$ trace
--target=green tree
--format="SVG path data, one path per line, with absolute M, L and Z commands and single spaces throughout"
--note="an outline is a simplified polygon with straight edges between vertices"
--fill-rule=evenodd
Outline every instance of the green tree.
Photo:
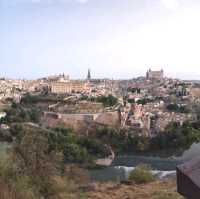
M 21 175 L 26 176 L 30 179 L 33 187 L 37 190 L 37 194 L 41 195 L 45 198 L 50 198 L 57 194 L 54 188 L 53 184 L 53 177 L 55 174 L 57 169 L 55 165 L 57 161 L 56 156 L 53 152 L 49 153 L 48 150 L 48 140 L 47 135 L 45 130 L 37 128 L 33 128 L 28 126 L 24 126 L 22 130 L 18 135 L 14 144 L 13 151 L 13 160 L 15 164 L 15 168 L 17 172 Z

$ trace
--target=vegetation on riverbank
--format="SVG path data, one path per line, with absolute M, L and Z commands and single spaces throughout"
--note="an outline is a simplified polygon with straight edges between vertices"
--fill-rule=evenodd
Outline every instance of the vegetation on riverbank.
M 143 164 L 139 165 L 134 169 L 134 170 L 130 172 L 129 176 L 129 180 L 137 184 L 142 184 L 151 182 L 155 180 L 155 178 L 152 173 L 151 170 L 152 170 L 150 166 L 146 165 L 141 165 Z
M 0 135 L 1 141 L 6 141 L 12 144 L 14 144 L 16 140 L 26 135 L 26 132 L 31 132 L 37 134 L 44 134 L 48 141 L 47 146 L 49 152 L 54 151 L 62 154 L 64 159 L 65 163 L 75 163 L 79 164 L 84 167 L 91 167 L 95 166 L 95 161 L 99 158 L 104 158 L 110 155 L 111 152 L 109 147 L 96 138 L 89 137 L 85 136 L 79 136 L 71 129 L 64 128 L 60 127 L 49 129 L 43 128 L 30 123 L 16 123 L 12 124 L 9 130 L 1 130 Z
M 189 148 L 192 144 L 196 142 L 196 143 L 200 142 L 200 121 L 196 122 L 186 122 L 182 125 L 173 122 L 169 124 L 166 128 L 164 132 L 158 132 L 156 136 L 150 137 L 139 136 L 138 133 L 139 132 L 121 130 L 110 128 L 98 128 L 94 136 L 105 143 L 110 144 L 115 152 L 119 153 L 142 152 L 148 152 L 155 151 L 173 149 L 177 149 L 175 150 L 181 149 L 185 150 Z

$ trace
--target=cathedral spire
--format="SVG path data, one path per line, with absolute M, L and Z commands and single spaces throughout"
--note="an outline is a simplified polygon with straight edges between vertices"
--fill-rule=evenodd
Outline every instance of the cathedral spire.
M 87 80 L 91 80 L 91 73 L 90 69 L 88 69 Z

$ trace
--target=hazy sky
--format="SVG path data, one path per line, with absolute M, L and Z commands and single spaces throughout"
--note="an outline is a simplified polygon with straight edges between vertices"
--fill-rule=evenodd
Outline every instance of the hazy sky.
M 129 78 L 144 74 L 148 68 L 163 68 L 169 76 L 187 79 L 200 79 L 200 0 L 0 0 L 0 75 L 9 77 L 32 78 L 40 77 L 48 74 L 63 73 L 69 74 L 73 78 L 82 78 L 86 77 L 87 69 L 90 68 L 94 77 Z

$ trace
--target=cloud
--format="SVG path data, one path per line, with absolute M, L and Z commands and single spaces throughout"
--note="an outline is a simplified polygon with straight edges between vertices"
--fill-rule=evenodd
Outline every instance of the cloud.
M 161 0 L 162 5 L 166 8 L 170 10 L 176 10 L 179 6 L 180 5 L 178 0 Z

